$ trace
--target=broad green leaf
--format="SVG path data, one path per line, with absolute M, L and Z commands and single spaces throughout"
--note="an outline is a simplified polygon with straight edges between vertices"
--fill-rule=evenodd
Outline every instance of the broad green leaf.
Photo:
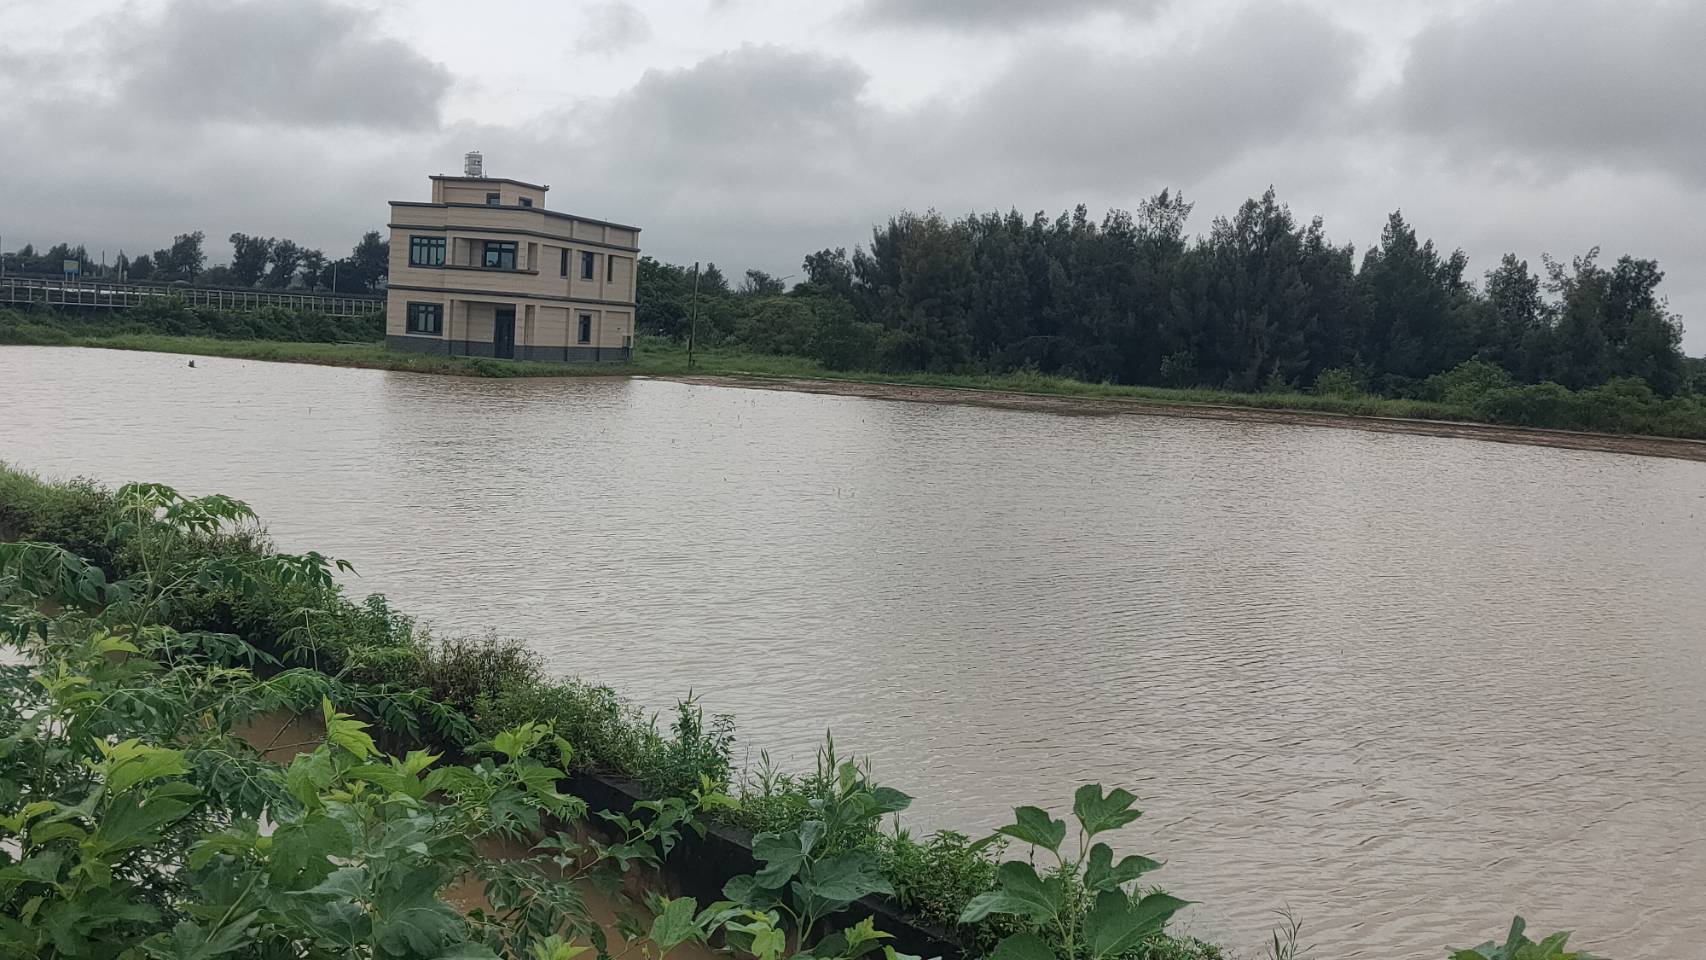
M 1142 812 L 1131 808 L 1138 798 L 1122 788 L 1116 788 L 1104 796 L 1101 784 L 1086 784 L 1076 791 L 1074 801 L 1074 813 L 1087 836 L 1093 836 L 1106 831 L 1118 829 L 1139 818 Z
M 1169 918 L 1189 903 L 1164 893 L 1151 893 L 1135 903 L 1120 890 L 1105 890 L 1098 896 L 1092 909 L 1085 915 L 1083 923 L 1084 935 L 1092 956 L 1097 958 L 1124 955 L 1145 939 L 1161 932 Z
M 963 924 L 977 922 L 992 914 L 1005 914 L 1023 916 L 1039 921 L 1051 921 L 1058 915 L 1064 903 L 1064 880 L 1060 877 L 1041 878 L 1030 864 L 1020 861 L 1007 861 L 997 868 L 997 889 L 973 898 L 962 912 L 959 922 Z
M 143 945 L 149 956 L 163 960 L 209 960 L 235 951 L 251 943 L 250 926 L 259 911 L 229 920 L 211 931 L 192 921 L 182 921 L 176 924 L 169 935 L 162 935 Z
M 0 869 L 0 890 L 25 882 L 52 883 L 57 881 L 60 869 L 64 862 L 64 855 L 57 851 L 43 851 L 23 860 Z
M 832 856 L 807 865 L 800 871 L 797 882 L 809 895 L 832 904 L 844 905 L 867 895 L 875 893 L 892 894 L 892 887 L 884 875 L 874 855 L 864 850 L 854 850 Z
M 350 715 L 335 711 L 328 697 L 322 699 L 323 719 L 326 731 L 325 738 L 326 742 L 347 752 L 359 759 L 365 759 L 379 753 L 371 736 L 365 732 L 369 725 L 355 719 Z
M 1058 855 L 1066 830 L 1065 821 L 1051 819 L 1048 813 L 1040 808 L 1032 806 L 1015 807 L 1015 823 L 999 828 L 997 832 L 1051 851 Z
M 783 888 L 802 868 L 823 832 L 823 823 L 819 821 L 808 821 L 795 830 L 786 832 L 770 832 L 758 834 L 753 841 L 753 855 L 766 864 L 756 875 L 758 885 L 772 890 Z
M 869 792 L 869 805 L 868 814 L 881 816 L 900 811 L 909 807 L 912 801 L 912 797 L 898 790 L 888 787 L 874 787 Z
M 697 910 L 696 900 L 691 897 L 665 898 L 660 900 L 660 907 L 651 924 L 650 937 L 662 955 L 680 944 L 697 938 L 700 932 L 695 922 Z
M 1122 858 L 1118 864 L 1112 864 L 1112 849 L 1106 843 L 1095 843 L 1090 851 L 1084 876 L 1085 888 L 1092 892 L 1114 889 L 1151 871 L 1160 868 L 1162 864 L 1149 858 L 1133 855 Z
M 97 740 L 105 756 L 108 793 L 121 794 L 138 785 L 166 777 L 189 773 L 189 767 L 180 751 L 165 748 L 146 746 L 133 738 L 110 747 Z
M 193 804 L 153 791 L 144 796 L 130 793 L 114 799 L 109 806 L 106 815 L 98 821 L 97 830 L 86 843 L 105 854 L 157 843 L 162 837 L 162 828 L 187 816 L 193 810 Z
M 989 960 L 1056 960 L 1056 955 L 1052 947 L 1036 933 L 1024 932 L 1007 937 L 998 944 L 989 956 Z

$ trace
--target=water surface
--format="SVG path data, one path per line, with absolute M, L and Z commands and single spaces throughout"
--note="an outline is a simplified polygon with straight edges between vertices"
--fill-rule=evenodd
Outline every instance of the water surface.
M 1290 904 L 1323 958 L 1427 957 L 1492 936 L 1520 909 L 1536 927 L 1568 927 L 1620 959 L 1700 956 L 1706 925 L 1706 463 L 1345 430 L 1133 416 L 1091 418 L 616 379 L 496 381 L 209 359 L 63 348 L 0 348 L 0 459 L 52 474 L 152 480 L 249 499 L 285 549 L 318 549 L 358 565 L 356 588 L 382 591 L 447 631 L 499 630 L 534 643 L 559 671 L 603 680 L 656 707 L 689 690 L 740 720 L 740 760 L 761 750 L 802 765 L 825 728 L 917 798 L 912 823 L 983 832 L 1018 802 L 1066 809 L 1074 786 L 1093 779 L 1134 789 L 1147 815 L 1121 837 L 1124 848 L 1170 861 L 1157 878 L 1192 901 L 1185 926 L 1253 953 L 1275 910 Z

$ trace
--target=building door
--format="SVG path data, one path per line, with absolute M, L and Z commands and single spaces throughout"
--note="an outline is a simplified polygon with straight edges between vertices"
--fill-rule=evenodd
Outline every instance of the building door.
M 505 359 L 515 359 L 515 333 L 516 313 L 514 307 L 498 306 L 495 311 L 493 338 L 493 357 Z

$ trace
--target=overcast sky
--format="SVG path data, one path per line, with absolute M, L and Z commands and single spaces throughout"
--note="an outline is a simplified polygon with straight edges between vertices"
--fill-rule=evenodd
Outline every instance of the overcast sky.
M 871 223 L 901 209 L 1059 211 L 1081 201 L 1098 213 L 1174 187 L 1197 203 L 1194 231 L 1271 184 L 1301 218 L 1323 214 L 1331 236 L 1365 249 L 1395 207 L 1445 248 L 1463 247 L 1477 276 L 1509 250 L 1531 260 L 1603 249 L 1660 259 L 1672 308 L 1692 320 L 1687 350 L 1706 354 L 1706 22 L 1706 4 L 1695 0 L 852 0 L 803 3 L 778 0 L 82 0 L 0 0 L 0 235 L 6 248 L 64 240 L 113 253 L 163 247 L 173 233 L 205 229 L 214 261 L 229 257 L 225 236 L 240 229 L 344 253 L 361 231 L 384 225 L 387 199 L 427 199 L 427 173 L 459 172 L 464 150 L 484 150 L 488 174 L 551 183 L 548 207 L 642 225 L 645 251 L 670 261 L 715 260 L 731 274 L 750 265 L 789 275 L 809 250 L 868 242 Z

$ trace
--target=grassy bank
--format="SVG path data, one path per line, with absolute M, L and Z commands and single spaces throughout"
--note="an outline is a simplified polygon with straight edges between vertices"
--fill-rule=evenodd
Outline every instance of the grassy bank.
M 1491 365 L 1472 361 L 1431 381 L 1439 400 L 1384 397 L 1360 391 L 1243 393 L 1207 388 L 1175 388 L 1094 383 L 1024 371 L 1007 373 L 923 373 L 832 370 L 809 358 L 722 348 L 698 350 L 690 367 L 684 344 L 660 338 L 639 337 L 631 364 L 613 365 L 536 363 L 417 355 L 391 351 L 374 341 L 314 342 L 136 331 L 132 323 L 60 323 L 57 316 L 0 312 L 0 344 L 81 346 L 479 377 L 564 377 L 630 375 L 669 377 L 706 376 L 932 388 L 1182 407 L 1224 408 L 1457 423 L 1682 439 L 1706 439 L 1706 396 L 1659 397 L 1641 380 L 1618 380 L 1589 390 L 1571 391 L 1552 383 L 1517 385 Z M 285 337 L 293 322 L 269 326 L 268 331 Z
M 631 365 L 556 364 L 418 355 L 392 351 L 375 342 L 310 343 L 125 332 L 80 333 L 40 323 L 0 323 L 0 343 L 19 345 L 63 345 L 481 377 L 565 377 L 607 375 L 769 377 L 1031 393 L 1054 396 L 1177 404 L 1205 404 L 1374 416 L 1474 421 L 1474 411 L 1459 405 L 1388 399 L 1369 395 L 1345 397 L 1293 393 L 1247 394 L 1205 389 L 1177 389 L 1092 383 L 1030 373 L 984 374 L 887 373 L 868 371 L 833 371 L 808 358 L 721 349 L 697 350 L 690 366 L 685 344 L 656 338 L 640 338 Z

